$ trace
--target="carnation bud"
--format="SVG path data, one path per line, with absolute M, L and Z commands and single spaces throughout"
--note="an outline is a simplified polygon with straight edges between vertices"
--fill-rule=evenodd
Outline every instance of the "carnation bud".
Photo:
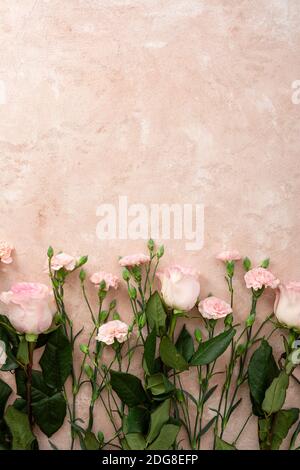
M 267 269 L 269 266 L 270 262 L 270 258 L 266 258 L 268 259 L 263 260 L 261 264 L 261 267 Z
M 255 314 L 251 313 L 253 314 L 250 314 L 246 320 L 246 325 L 247 327 L 251 327 L 254 323 L 255 319 Z
M 81 257 L 80 257 L 76 264 L 76 268 L 78 268 L 82 266 L 87 263 L 88 259 L 88 256 L 83 256 Z
M 135 287 L 130 286 L 128 289 L 128 293 L 130 298 L 131 299 L 135 300 L 137 296 L 137 292 Z
M 243 264 L 245 271 L 249 271 L 251 268 L 251 262 L 249 258 L 247 257 L 245 257 L 243 261 Z
M 202 334 L 200 329 L 196 329 L 194 333 L 195 338 L 198 343 L 201 343 L 202 339 Z
M 164 254 L 164 245 L 162 245 L 158 248 L 157 253 L 157 258 L 161 258 Z
M 226 268 L 227 274 L 229 278 L 232 278 L 234 274 L 234 265 L 235 267 L 234 261 L 227 261 L 226 264 Z
M 99 321 L 101 324 L 105 322 L 108 317 L 109 313 L 108 311 L 104 310 L 100 312 L 99 317 Z
M 129 271 L 126 267 L 124 270 L 123 268 L 122 275 L 123 278 L 126 282 L 129 281 L 131 276 Z
M 113 320 L 120 320 L 120 316 L 118 312 L 116 310 L 113 314 Z
M 50 260 L 52 258 L 54 254 L 54 250 L 53 250 L 52 246 L 49 246 L 48 250 L 47 251 L 47 255 Z
M 234 315 L 230 314 L 226 316 L 224 320 L 224 325 L 227 327 L 231 327 L 233 322 L 233 316 Z
M 148 244 L 148 248 L 150 252 L 153 252 L 155 244 L 154 243 L 153 239 L 149 239 Z
M 143 314 L 139 316 L 138 323 L 139 328 L 141 329 L 145 326 L 146 322 L 146 315 L 144 312 Z
M 88 378 L 91 379 L 93 376 L 93 370 L 89 364 L 85 364 L 84 366 L 84 370 Z
M 247 348 L 247 344 L 245 343 L 241 344 L 239 344 L 236 351 L 237 357 L 239 357 L 244 354 Z
M 109 310 L 113 310 L 116 306 L 117 303 L 115 299 L 114 299 L 110 302 L 109 309 Z
M 184 396 L 183 392 L 179 389 L 176 389 L 176 397 L 177 401 L 181 403 L 182 402 L 184 401 Z
M 141 272 L 141 268 L 139 266 L 135 266 L 133 267 L 132 268 L 132 273 L 134 277 L 135 281 L 139 283 L 141 281 L 142 277 Z
M 88 353 L 89 355 L 89 349 L 87 345 L 85 344 L 80 344 L 80 348 L 81 352 L 87 355 Z
M 81 269 L 80 272 L 79 277 L 81 282 L 84 282 L 86 278 L 86 273 L 84 269 Z
M 100 445 L 101 446 L 103 446 L 104 442 L 104 436 L 103 432 L 99 431 L 97 434 L 97 438 Z

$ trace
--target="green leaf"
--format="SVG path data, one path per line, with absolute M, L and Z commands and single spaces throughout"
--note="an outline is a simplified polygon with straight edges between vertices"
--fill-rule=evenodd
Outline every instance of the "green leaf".
M 156 396 L 169 393 L 174 391 L 174 386 L 168 379 L 165 375 L 161 373 L 158 373 L 147 377 L 147 386 L 146 388 L 151 391 L 152 395 Z
M 145 371 L 146 373 L 153 374 L 155 371 L 155 365 L 156 343 L 156 329 L 154 328 L 148 336 L 145 342 L 144 349 L 144 362 L 146 366 Z
M 45 381 L 47 385 L 60 391 L 71 372 L 72 362 L 72 350 L 70 342 L 61 327 L 49 335 L 48 341 L 43 354 L 41 358 L 40 363 Z
M 37 402 L 51 396 L 55 393 L 51 388 L 46 385 L 41 371 L 32 370 L 32 392 L 31 390 L 32 397 L 32 402 Z M 20 369 L 16 371 L 16 378 L 17 392 L 23 399 L 27 399 L 26 392 L 26 375 L 24 370 Z
M 85 432 L 84 441 L 83 440 L 84 444 L 86 450 L 99 450 L 100 448 L 100 444 L 95 435 L 95 434 L 89 431 L 87 431 Z
M 160 348 L 160 356 L 163 363 L 169 367 L 173 368 L 179 371 L 183 371 L 188 369 L 188 364 L 182 356 L 177 350 L 175 346 L 172 342 L 169 337 L 165 336 L 161 339 Z
M 142 434 L 136 433 L 130 433 L 125 436 L 128 447 L 129 445 L 130 450 L 144 450 L 146 446 L 146 442 L 145 439 Z
M 190 334 L 187 330 L 185 325 L 184 325 L 179 335 L 175 345 L 177 350 L 188 363 L 192 357 L 194 353 L 194 345 L 192 336 Z
M 145 434 L 147 431 L 149 424 L 149 412 L 147 409 L 138 407 L 133 407 L 135 408 L 129 408 L 127 417 L 126 418 L 126 434 L 129 433 L 138 433 Z
M 0 420 L 1 420 L 4 413 L 5 407 L 8 399 L 12 391 L 11 387 L 7 384 L 1 379 L 0 380 Z
M 147 450 L 168 450 L 171 448 L 175 441 L 177 436 L 180 429 L 180 427 L 176 425 L 172 424 L 165 424 L 162 428 L 156 440 L 148 447 L 147 446 Z
M 293 408 L 286 410 L 281 410 L 276 413 L 272 426 L 272 437 L 271 450 L 278 450 L 282 442 L 286 437 L 292 425 L 298 420 L 299 414 L 299 409 L 295 408 Z
M 265 397 L 262 404 L 262 409 L 269 415 L 275 413 L 281 409 L 285 401 L 287 388 L 289 383 L 289 377 L 284 370 L 279 375 L 279 376 L 274 379 L 269 387 L 266 392 Z
M 209 364 L 213 362 L 220 356 L 224 353 L 236 333 L 235 329 L 232 328 L 225 331 L 217 336 L 199 344 L 198 349 L 193 356 L 190 362 L 190 364 L 195 366 L 200 365 L 205 365 Z
M 165 330 L 166 320 L 167 317 L 160 297 L 158 292 L 154 292 L 149 299 L 146 306 L 146 316 L 150 329 L 155 329 L 157 334 L 158 335 L 164 333 Z
M 279 371 L 272 353 L 272 348 L 266 340 L 262 340 L 259 347 L 252 356 L 249 363 L 248 374 L 248 380 L 253 408 L 253 413 L 258 416 L 263 416 L 264 414 L 261 408 L 265 395 L 266 391 L 272 382 L 278 375 Z
M 62 425 L 64 421 L 66 414 L 66 402 L 62 393 L 57 393 L 50 397 L 45 398 L 32 404 L 32 408 L 34 417 L 36 422 L 40 428 L 47 436 L 47 437 L 51 437 Z
M 32 432 L 30 428 L 28 417 L 26 414 L 16 409 L 12 406 L 9 406 L 6 411 L 4 419 L 11 432 L 13 440 L 12 445 L 12 450 L 30 450 L 35 446 L 36 439 Z
M 170 406 L 171 402 L 169 398 L 168 400 L 164 401 L 158 408 L 151 413 L 150 422 L 150 427 L 149 432 L 147 436 L 147 445 L 150 445 L 148 444 L 154 441 L 154 440 L 158 435 L 163 425 L 167 423 L 169 419 L 170 411 Z
M 233 445 L 228 443 L 220 438 L 221 437 L 216 436 L 216 439 L 215 450 L 236 450 L 236 447 Z
M 135 376 L 131 374 L 120 372 L 110 371 L 111 379 L 111 385 L 113 389 L 117 394 L 123 403 L 130 407 L 134 407 L 143 403 L 148 400 L 145 391 L 143 387 L 140 379 Z
M 7 356 L 7 358 L 5 364 L 0 367 L 1 372 L 2 371 L 8 371 L 17 369 L 19 366 L 16 359 L 12 349 L 8 333 L 4 327 L 0 325 L 0 341 L 3 341 L 5 345 L 5 352 Z

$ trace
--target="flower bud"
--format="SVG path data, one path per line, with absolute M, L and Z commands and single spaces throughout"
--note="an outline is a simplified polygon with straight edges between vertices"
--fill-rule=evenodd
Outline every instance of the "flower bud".
M 89 364 L 85 364 L 84 366 L 84 370 L 88 378 L 91 379 L 93 376 L 93 370 Z
M 201 343 L 202 339 L 202 334 L 200 329 L 196 329 L 194 333 L 195 338 L 198 343 Z
M 157 258 L 161 258 L 164 254 L 164 245 L 162 245 L 158 248 L 157 253 Z
M 81 269 L 80 272 L 79 277 L 81 282 L 84 282 L 86 278 L 86 273 L 84 269 Z
M 148 244 L 148 248 L 150 252 L 153 252 L 155 244 L 153 240 L 154 239 L 149 239 Z
M 88 259 L 88 256 L 83 256 L 81 257 L 80 257 L 76 264 L 77 269 L 78 268 L 82 266 L 87 263 Z
M 246 325 L 247 327 L 251 327 L 254 323 L 255 319 L 255 314 L 251 313 L 253 314 L 250 314 L 246 320 Z
M 122 272 L 122 276 L 124 280 L 125 281 L 127 281 L 125 282 L 129 281 L 131 276 L 129 270 L 125 268 L 125 270 L 124 268 Z
M 144 312 L 143 314 L 139 316 L 138 323 L 139 328 L 141 329 L 145 326 L 146 322 L 146 315 Z
M 50 258 L 52 258 L 54 254 L 54 251 L 52 247 L 53 246 L 49 246 L 47 253 L 48 258 L 52 259 Z
M 251 262 L 249 258 L 247 257 L 245 257 L 243 261 L 243 264 L 245 271 L 249 271 L 251 268 Z
M 87 345 L 85 344 L 80 344 L 80 348 L 81 352 L 87 355 L 89 354 L 89 349 Z
M 120 320 L 120 316 L 118 312 L 116 310 L 113 314 L 113 320 Z
M 137 292 L 135 287 L 130 286 L 128 289 L 128 293 L 130 298 L 131 299 L 135 300 L 137 296 Z

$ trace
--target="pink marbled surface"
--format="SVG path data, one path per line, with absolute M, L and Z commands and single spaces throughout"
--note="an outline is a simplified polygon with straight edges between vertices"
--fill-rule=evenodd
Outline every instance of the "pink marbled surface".
M 1 237 L 11 240 L 17 248 L 15 262 L 12 266 L 1 268 L 1 288 L 6 289 L 12 280 L 47 281 L 43 272 L 45 251 L 50 243 L 75 255 L 90 253 L 89 272 L 99 268 L 118 273 L 117 256 L 144 248 L 144 241 L 99 241 L 96 236 L 96 207 L 103 202 L 116 202 L 119 194 L 128 195 L 130 203 L 203 203 L 205 207 L 205 247 L 199 252 L 186 252 L 182 241 L 169 241 L 163 263 L 182 262 L 200 269 L 203 295 L 211 291 L 220 296 L 226 296 L 222 267 L 213 257 L 222 248 L 235 247 L 258 262 L 267 255 L 271 256 L 273 270 L 283 281 L 300 278 L 299 248 L 299 155 L 300 105 L 292 104 L 292 82 L 300 78 L 300 4 L 298 0 L 76 0 L 0 0 L 0 127 Z M 67 293 L 77 328 L 88 321 L 88 314 L 75 290 L 76 280 Z M 245 398 L 226 435 L 232 439 L 249 409 L 246 393 Z M 257 448 L 254 418 L 240 442 L 240 448 Z M 241 279 L 237 285 L 240 296 L 235 317 L 244 319 L 248 308 L 241 296 L 248 296 Z M 51 438 L 60 448 L 68 446 L 68 426 Z M 110 426 L 99 408 L 96 428 L 108 432 Z M 119 306 L 124 320 L 130 317 L 129 305 L 124 300 Z M 271 309 L 272 293 L 259 313 L 262 318 Z M 86 394 L 80 396 L 79 415 L 85 416 Z M 291 388 L 290 394 L 294 404 L 299 399 L 298 390 Z M 41 437 L 42 447 L 48 448 L 47 438 Z M 191 388 L 195 387 L 194 379 L 190 377 Z

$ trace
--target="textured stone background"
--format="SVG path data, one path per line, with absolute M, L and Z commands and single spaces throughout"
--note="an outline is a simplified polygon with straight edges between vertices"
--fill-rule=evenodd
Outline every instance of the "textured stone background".
M 0 0 L 0 125 L 1 237 L 11 240 L 16 246 L 16 262 L 11 266 L 2 269 L 1 289 L 9 288 L 11 280 L 48 280 L 43 271 L 45 252 L 49 244 L 73 254 L 90 254 L 89 272 L 101 268 L 118 273 L 117 256 L 144 248 L 144 241 L 122 241 L 100 242 L 96 236 L 96 207 L 103 202 L 116 202 L 119 194 L 127 195 L 130 202 L 205 203 L 205 244 L 201 252 L 185 252 L 184 242 L 169 241 L 164 262 L 182 262 L 198 268 L 202 274 L 202 296 L 212 291 L 217 295 L 226 295 L 222 268 L 213 258 L 221 248 L 235 247 L 258 262 L 268 254 L 272 259 L 272 269 L 283 281 L 300 278 L 299 251 L 299 145 L 300 107 L 291 102 L 292 82 L 300 78 L 300 0 L 101 0 Z M 69 302 L 78 327 L 88 321 L 88 313 L 70 285 Z M 238 308 L 235 315 L 238 319 L 246 317 L 249 300 L 240 275 Z M 233 439 L 249 407 L 246 397 L 228 432 L 227 439 Z M 254 418 L 240 442 L 240 448 L 257 448 Z M 68 427 L 51 439 L 61 448 L 68 445 Z M 272 309 L 273 294 L 269 293 L 260 314 L 262 318 Z M 109 430 L 107 420 L 98 409 L 97 429 Z M 124 301 L 119 307 L 124 319 L 131 317 L 128 304 Z M 85 415 L 86 395 L 82 395 L 79 414 Z M 299 405 L 299 391 L 292 388 L 293 403 Z M 48 447 L 47 438 L 42 438 L 44 448 Z M 195 387 L 194 379 L 190 377 L 191 388 Z M 280 349 L 279 338 L 274 340 Z

